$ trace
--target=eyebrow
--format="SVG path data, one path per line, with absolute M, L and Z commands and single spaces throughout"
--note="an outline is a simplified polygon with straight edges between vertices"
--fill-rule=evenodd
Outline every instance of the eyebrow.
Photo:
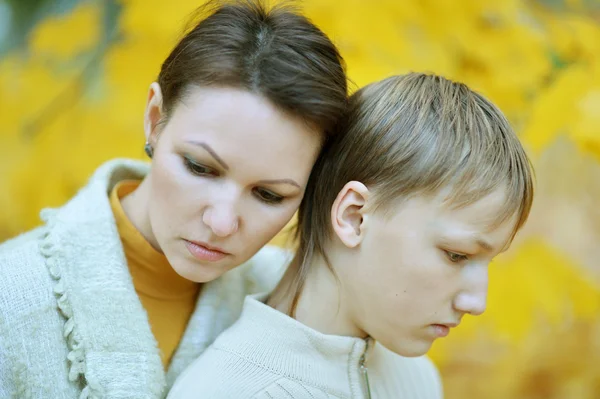
M 444 242 L 453 243 L 456 239 L 461 240 L 467 240 L 473 242 L 478 246 L 486 251 L 491 252 L 494 250 L 493 246 L 486 241 L 477 234 L 473 234 L 475 235 L 471 235 L 463 236 L 460 238 L 455 237 L 454 239 L 450 237 L 444 236 L 442 238 Z
M 224 169 L 229 170 L 229 166 L 225 163 L 223 159 L 219 157 L 213 149 L 206 143 L 193 140 L 186 140 L 187 143 L 204 148 Z M 273 185 L 282 184 L 287 184 L 292 185 L 300 189 L 302 188 L 297 182 L 292 179 L 286 178 L 282 179 L 262 180 L 256 183 L 261 184 Z
M 480 238 L 477 238 L 476 240 L 476 244 L 481 247 L 490 252 L 493 250 L 493 246 L 484 240 Z
M 289 184 L 297 187 L 301 189 L 301 187 L 298 183 L 291 179 L 275 179 L 273 180 L 261 180 L 256 183 L 272 185 L 273 184 Z
M 225 163 L 223 159 L 217 155 L 215 151 L 207 144 L 206 143 L 193 140 L 187 140 L 186 142 L 190 144 L 204 148 L 225 170 L 229 170 L 229 166 Z

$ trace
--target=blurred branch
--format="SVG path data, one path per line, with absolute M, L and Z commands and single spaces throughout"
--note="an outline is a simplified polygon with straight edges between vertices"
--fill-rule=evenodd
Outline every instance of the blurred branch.
M 28 34 L 37 23 L 49 14 L 60 12 L 67 12 L 76 4 L 77 0 L 5 0 L 11 11 L 10 31 L 4 43 L 0 43 L 0 56 L 5 53 L 15 49 L 24 48 L 27 42 Z
M 103 34 L 99 43 L 88 55 L 89 59 L 75 79 L 44 108 L 34 120 L 26 124 L 22 133 L 23 137 L 27 139 L 33 139 L 41 132 L 44 125 L 51 123 L 62 113 L 74 106 L 82 97 L 91 80 L 98 74 L 102 59 L 107 51 L 116 39 L 118 17 L 121 10 L 121 5 L 114 0 L 105 0 L 103 8 Z

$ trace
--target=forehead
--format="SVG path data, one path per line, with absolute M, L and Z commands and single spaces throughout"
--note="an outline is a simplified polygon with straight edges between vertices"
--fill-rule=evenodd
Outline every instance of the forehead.
M 179 143 L 193 141 L 206 143 L 233 168 L 237 165 L 247 168 L 249 159 L 254 159 L 256 164 L 266 168 L 285 170 L 299 169 L 299 173 L 304 173 L 311 168 L 320 146 L 320 134 L 301 120 L 281 111 L 263 97 L 241 89 L 218 87 L 192 87 L 182 102 L 176 106 L 169 122 L 169 133 L 175 142 Z
M 265 97 L 242 89 L 226 87 L 219 87 L 193 86 L 188 89 L 180 102 L 175 106 L 172 119 L 194 125 L 208 132 L 212 129 L 221 131 L 221 134 L 226 134 L 233 130 L 241 129 L 248 135 L 268 134 L 264 128 L 282 128 L 284 132 L 297 131 L 318 133 L 300 119 L 280 110 Z M 272 140 L 278 140 L 277 136 L 273 135 Z
M 465 206 L 458 207 L 446 200 L 448 192 L 444 192 L 434 199 L 434 203 L 437 207 L 439 213 L 450 220 L 459 221 L 465 224 L 485 230 L 491 230 L 500 225 L 508 224 L 510 225 L 516 223 L 516 209 L 514 214 L 501 223 L 498 222 L 505 210 L 508 197 L 505 188 L 498 188 L 485 196 Z
M 506 248 L 510 243 L 514 234 L 515 228 L 517 223 L 518 215 L 516 211 L 505 220 L 501 220 L 508 198 L 505 188 L 500 188 L 493 191 L 489 194 L 470 204 L 463 207 L 458 208 L 449 203 L 437 200 L 436 204 L 440 222 L 438 225 L 442 232 L 459 236 L 472 237 L 477 237 L 492 246 L 494 250 L 500 251 Z
M 507 197 L 506 192 L 501 188 L 470 204 L 461 208 L 454 207 L 446 200 L 448 191 L 443 191 L 434 196 L 415 196 L 398 205 L 392 212 L 393 216 L 388 220 L 405 230 L 420 231 L 424 234 L 444 237 L 461 241 L 479 239 L 491 245 L 494 250 L 501 251 L 510 243 L 517 221 L 517 215 L 515 214 L 498 224 L 498 219 L 504 208 Z

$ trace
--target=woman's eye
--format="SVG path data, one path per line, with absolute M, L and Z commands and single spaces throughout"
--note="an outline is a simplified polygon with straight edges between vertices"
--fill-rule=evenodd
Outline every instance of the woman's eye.
M 261 188 L 255 188 L 254 191 L 255 195 L 262 201 L 269 204 L 277 204 L 282 202 L 284 198 L 283 196 L 273 193 L 272 191 Z
M 193 161 L 187 157 L 184 157 L 184 163 L 187 169 L 192 173 L 199 176 L 215 175 L 215 172 L 210 168 L 203 165 L 197 163 Z
M 468 258 L 466 255 L 460 254 L 453 252 L 449 251 L 445 251 L 448 258 L 451 262 L 455 263 L 459 263 L 468 259 Z

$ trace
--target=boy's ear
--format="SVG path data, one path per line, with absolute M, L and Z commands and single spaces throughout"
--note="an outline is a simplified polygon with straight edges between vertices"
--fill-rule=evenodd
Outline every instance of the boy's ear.
M 343 244 L 350 248 L 358 246 L 363 240 L 365 236 L 365 231 L 368 221 L 368 215 L 365 211 L 370 194 L 369 190 L 364 184 L 357 181 L 349 181 L 338 194 L 331 209 L 331 220 L 334 232 L 339 238 Z

